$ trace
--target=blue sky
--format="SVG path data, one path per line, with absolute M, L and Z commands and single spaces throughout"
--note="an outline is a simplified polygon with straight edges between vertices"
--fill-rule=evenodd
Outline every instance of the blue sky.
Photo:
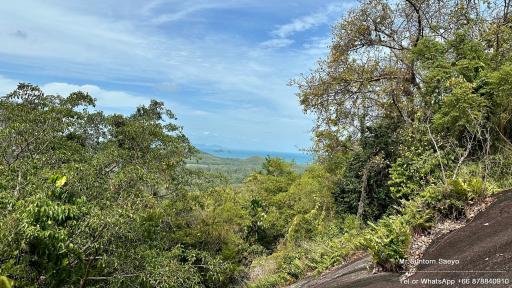
M 331 27 L 354 2 L 333 1 L 217 0 L 190 0 L 186 1 L 166 0 L 18 0 L 3 2 L 0 8 L 0 93 L 4 94 L 13 89 L 18 81 L 29 82 L 40 85 L 46 92 L 64 95 L 76 90 L 86 91 L 98 100 L 98 107 L 110 113 L 129 113 L 138 105 L 148 103 L 152 98 L 164 101 L 176 114 L 187 135 L 194 144 L 215 145 L 232 148 L 274 151 L 296 151 L 310 146 L 312 119 L 303 114 L 295 94 L 295 88 L 286 86 L 289 80 L 314 67 L 315 61 L 326 54 Z

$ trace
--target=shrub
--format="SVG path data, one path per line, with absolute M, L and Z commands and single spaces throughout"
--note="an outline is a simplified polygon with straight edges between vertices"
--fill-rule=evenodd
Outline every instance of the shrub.
M 471 177 L 466 180 L 457 179 L 453 180 L 449 180 L 447 185 L 434 186 L 428 187 L 420 194 L 420 197 L 427 207 L 441 216 L 447 218 L 458 219 L 464 216 L 464 208 L 469 201 L 473 201 L 484 196 L 489 192 L 493 190 L 490 185 L 485 184 L 481 178 L 475 177 Z
M 421 233 L 428 230 L 432 228 L 434 224 L 434 219 L 432 211 L 428 209 L 423 201 L 418 197 L 411 200 L 402 202 L 401 214 L 403 215 L 404 220 L 407 224 L 412 230 L 412 231 Z
M 316 235 L 321 228 L 322 223 L 324 219 L 323 214 L 315 209 L 306 215 L 298 215 L 295 217 L 290 225 L 287 235 L 285 236 L 285 240 L 287 243 L 294 244 L 298 242 Z
M 431 175 L 435 173 L 437 163 L 432 150 L 420 149 L 415 150 L 409 147 L 401 149 L 404 150 L 402 154 L 390 168 L 390 173 L 391 179 L 388 183 L 390 186 L 390 190 L 394 198 L 399 199 L 409 199 L 429 183 Z
M 381 267 L 386 271 L 398 271 L 401 267 L 401 260 L 406 258 L 407 253 L 411 239 L 410 229 L 405 220 L 404 217 L 394 216 L 387 216 L 379 220 L 377 224 L 369 223 L 370 227 L 366 232 L 361 241 L 362 246 L 368 249 L 372 257 L 375 264 Z
M 350 214 L 349 215 L 345 215 L 341 221 L 341 228 L 343 233 L 345 234 L 356 233 L 356 234 L 360 232 L 362 228 L 362 225 L 360 220 L 356 215 Z
M 399 156 L 391 166 L 389 170 L 390 175 L 390 179 L 388 183 L 391 194 L 395 199 L 403 199 L 408 200 L 414 197 L 425 187 L 434 183 L 440 178 L 439 161 L 435 154 L 434 148 L 428 135 L 428 128 L 424 125 L 415 124 L 411 127 L 404 130 L 400 136 L 403 143 L 399 148 Z
M 489 160 L 490 168 L 489 175 L 492 175 L 493 180 L 496 185 L 501 188 L 508 189 L 512 188 L 512 176 L 510 172 L 512 169 L 512 150 L 503 149 L 504 151 L 499 155 L 492 156 Z
M 313 273 L 318 274 L 334 266 L 342 263 L 359 248 L 356 244 L 361 234 L 360 226 L 355 217 L 347 216 L 341 226 L 334 222 L 323 223 L 321 233 L 313 237 L 308 237 L 296 242 L 283 241 L 274 254 L 264 257 L 262 257 L 253 262 L 251 269 L 251 279 L 248 285 L 250 287 L 276 287 L 287 284 L 308 274 Z

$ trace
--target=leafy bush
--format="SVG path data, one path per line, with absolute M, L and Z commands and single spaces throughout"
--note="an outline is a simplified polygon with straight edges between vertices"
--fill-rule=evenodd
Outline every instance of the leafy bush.
M 334 214 L 334 202 L 331 194 L 332 186 L 330 176 L 321 165 L 312 165 L 300 176 L 295 174 L 289 165 L 284 165 L 281 161 L 277 161 L 273 158 L 267 158 L 263 170 L 250 176 L 241 188 L 242 196 L 247 198 L 246 209 L 251 218 L 248 227 L 248 238 L 255 244 L 263 247 L 270 251 L 275 250 L 281 240 L 285 238 L 287 234 L 292 235 L 296 233 L 314 237 L 317 233 L 313 231 L 305 231 L 311 227 L 314 231 L 319 223 L 325 218 L 332 218 Z M 316 215 L 306 216 L 311 213 Z M 299 238 L 303 236 L 295 235 Z
M 432 228 L 434 224 L 434 216 L 431 210 L 430 211 L 420 197 L 415 197 L 414 199 L 407 201 L 403 201 L 401 211 L 400 211 L 403 216 L 404 220 L 407 224 L 411 228 L 414 233 L 420 233 L 428 230 Z
M 464 216 L 464 208 L 467 204 L 469 202 L 486 195 L 490 190 L 480 177 L 472 177 L 464 181 L 460 179 L 449 180 L 447 185 L 431 186 L 427 188 L 420 194 L 420 198 L 424 201 L 428 208 L 437 213 L 442 217 L 454 219 L 458 219 Z
M 251 277 L 249 283 L 249 287 L 277 287 L 294 281 L 303 277 L 308 274 L 313 273 L 318 274 L 334 266 L 342 263 L 348 259 L 359 247 L 357 246 L 358 238 L 362 235 L 359 224 L 354 216 L 347 216 L 341 225 L 334 222 L 323 224 L 324 229 L 319 230 L 318 234 L 313 238 L 291 243 L 287 241 L 283 242 L 274 254 L 255 260 L 251 268 L 251 275 L 258 274 L 257 277 Z
M 290 225 L 287 235 L 285 237 L 285 241 L 288 243 L 294 244 L 305 239 L 309 238 L 314 235 L 317 235 L 318 231 L 321 227 L 324 217 L 316 208 L 306 215 L 297 215 L 293 220 Z
M 400 152 L 399 156 L 389 169 L 390 176 L 391 180 L 387 183 L 390 187 L 390 192 L 395 199 L 403 199 L 408 200 L 412 198 L 427 186 L 435 182 L 439 178 L 439 161 L 435 154 L 434 148 L 428 136 L 427 128 L 424 125 L 416 124 L 415 125 L 403 130 L 401 137 L 404 144 L 399 147 Z
M 408 250 L 411 239 L 411 232 L 409 226 L 403 217 L 395 216 L 387 216 L 378 221 L 377 224 L 369 223 L 370 227 L 364 234 L 364 236 L 361 241 L 361 245 L 369 251 L 375 264 L 380 266 L 386 271 L 398 271 L 401 267 L 400 260 L 405 259 L 407 255 Z
M 486 115 L 488 104 L 487 100 L 474 92 L 475 89 L 474 84 L 465 81 L 463 77 L 458 77 L 460 78 L 449 79 L 448 84 L 452 91 L 443 99 L 443 105 L 434 117 L 433 122 L 435 128 L 459 138 L 467 130 L 473 133 L 476 133 L 477 126 Z
M 504 149 L 500 154 L 489 157 L 488 162 L 489 168 L 488 174 L 492 181 L 498 187 L 502 189 L 508 189 L 512 188 L 512 174 L 509 172 L 512 171 L 512 149 Z
M 408 147 L 407 151 L 403 151 L 401 157 L 394 163 L 390 169 L 391 180 L 387 183 L 390 185 L 390 190 L 394 198 L 399 199 L 409 199 L 426 186 L 431 180 L 429 179 L 438 164 L 435 159 L 434 154 L 431 150 L 417 150 L 415 151 Z

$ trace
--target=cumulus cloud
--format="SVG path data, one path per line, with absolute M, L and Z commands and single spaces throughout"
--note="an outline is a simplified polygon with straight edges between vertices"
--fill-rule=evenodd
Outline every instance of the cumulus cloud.
M 219 134 L 221 138 L 241 146 L 247 144 L 246 139 L 258 135 L 261 146 L 267 149 L 283 150 L 297 143 L 307 143 L 309 139 L 308 131 L 311 126 L 304 118 L 293 89 L 285 85 L 289 80 L 313 65 L 317 56 L 300 49 L 291 49 L 290 45 L 303 47 L 301 40 L 292 38 L 292 34 L 328 23 L 334 14 L 329 8 L 296 19 L 276 29 L 271 39 L 262 43 L 260 37 L 276 24 L 272 18 L 256 18 L 274 8 L 295 7 L 293 11 L 312 11 L 295 2 L 280 3 L 270 0 L 127 0 L 121 5 L 115 0 L 68 1 L 64 0 L 21 0 L 7 1 L 1 6 L 0 29 L 0 64 L 4 75 L 23 75 L 23 81 L 45 79 L 41 85 L 46 92 L 67 95 L 70 91 L 83 90 L 97 98 L 99 108 L 117 111 L 122 110 L 130 112 L 131 108 L 150 101 L 145 95 L 156 95 L 174 110 L 187 131 L 208 131 Z M 9 92 L 15 88 L 17 81 L 0 76 L 0 92 Z M 311 7 L 318 5 L 310 1 L 300 0 Z M 283 15 L 291 15 L 289 10 L 283 10 Z M 273 140 L 287 133 L 279 142 Z M 230 19 L 225 19 L 225 13 L 230 13 Z M 196 140 L 206 143 L 206 134 L 204 139 Z M 229 20 L 229 26 L 221 26 Z M 32 7 L 29 14 L 25 8 Z M 273 126 L 266 125 L 273 120 Z
M 10 79 L 0 75 L 0 95 L 2 96 L 7 94 L 8 93 L 13 91 L 16 87 L 19 82 L 13 79 Z
M 102 108 L 113 109 L 111 108 L 118 109 L 133 108 L 150 102 L 150 99 L 146 97 L 138 96 L 122 91 L 108 90 L 103 89 L 95 85 L 77 85 L 65 83 L 52 82 L 54 83 L 48 83 L 41 86 L 42 90 L 49 94 L 58 94 L 64 96 L 66 96 L 73 92 L 78 91 L 87 92 L 97 100 L 97 106 Z
M 40 85 L 40 88 L 47 94 L 60 95 L 65 97 L 73 92 L 80 91 L 88 93 L 97 100 L 96 103 L 99 108 L 103 110 L 107 110 L 109 112 L 115 112 L 131 110 L 141 105 L 148 104 L 151 100 L 147 97 L 135 95 L 122 91 L 103 89 L 98 86 L 89 84 L 81 85 L 59 82 L 51 82 Z M 0 95 L 4 95 L 15 90 L 17 86 L 21 81 L 15 79 L 11 79 L 4 76 L 0 75 Z

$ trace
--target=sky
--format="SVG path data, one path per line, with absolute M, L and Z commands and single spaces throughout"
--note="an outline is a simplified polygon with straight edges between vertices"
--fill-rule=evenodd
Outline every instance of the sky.
M 128 114 L 140 105 L 149 103 L 150 99 L 162 100 L 178 117 L 178 121 L 193 144 L 219 146 L 238 149 L 291 152 L 310 147 L 313 117 L 304 114 L 295 95 L 297 89 L 286 85 L 290 80 L 314 67 L 317 60 L 327 54 L 331 27 L 354 4 L 353 0 L 308 0 L 186 0 L 18 0 L 4 2 L 0 7 L 0 95 L 4 95 L 15 88 L 18 82 L 27 82 L 39 85 L 47 93 L 64 95 L 79 90 L 87 92 L 97 99 L 97 108 L 107 112 Z

